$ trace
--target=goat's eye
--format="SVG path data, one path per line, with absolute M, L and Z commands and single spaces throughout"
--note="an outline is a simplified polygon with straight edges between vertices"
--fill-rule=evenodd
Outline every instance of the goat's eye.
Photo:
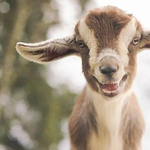
M 82 40 L 78 40 L 80 41 L 77 41 L 77 45 L 81 48 L 83 48 L 85 45 L 83 41 Z
M 137 45 L 139 43 L 140 39 L 139 38 L 135 38 L 132 40 L 132 44 Z

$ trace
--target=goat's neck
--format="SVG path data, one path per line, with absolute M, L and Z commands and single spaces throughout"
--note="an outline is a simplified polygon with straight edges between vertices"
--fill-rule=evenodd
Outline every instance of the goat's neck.
M 91 100 L 93 104 L 94 105 L 97 116 L 97 120 L 98 124 L 111 134 L 118 134 L 120 127 L 121 124 L 122 112 L 125 107 L 125 106 L 129 100 L 130 94 L 122 95 L 113 100 L 110 101 L 106 99 L 101 95 L 93 91 L 92 89 L 88 88 L 88 93 L 90 98 L 90 102 Z
M 98 134 L 97 135 L 93 133 L 91 136 L 90 141 L 90 146 L 95 149 L 97 149 L 100 147 L 103 149 L 115 150 L 119 150 L 122 149 L 123 145 L 122 136 L 120 133 L 120 131 L 122 123 L 123 113 L 122 113 L 125 106 L 129 100 L 129 95 L 123 95 L 111 101 L 106 100 L 104 97 L 88 88 L 89 91 L 88 92 L 90 99 L 89 99 L 93 104 L 94 105 L 97 116 L 96 117 L 97 122 Z M 100 139 L 102 140 L 99 140 Z

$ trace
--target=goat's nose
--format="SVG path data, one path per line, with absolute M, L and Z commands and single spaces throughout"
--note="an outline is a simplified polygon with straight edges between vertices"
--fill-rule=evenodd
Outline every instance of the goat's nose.
M 102 66 L 99 68 L 101 73 L 107 75 L 111 75 L 117 71 L 118 70 L 118 66 L 116 65 L 106 65 Z

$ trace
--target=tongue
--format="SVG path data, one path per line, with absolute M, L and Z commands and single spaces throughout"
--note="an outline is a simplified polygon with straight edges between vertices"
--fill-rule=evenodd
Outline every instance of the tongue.
M 116 84 L 103 84 L 103 89 L 107 91 L 117 91 L 118 87 L 118 85 Z

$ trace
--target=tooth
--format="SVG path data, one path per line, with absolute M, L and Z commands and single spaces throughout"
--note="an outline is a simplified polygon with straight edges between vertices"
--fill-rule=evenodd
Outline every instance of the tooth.
M 108 91 L 104 89 L 103 90 L 104 92 L 109 94 L 113 92 L 112 91 Z

